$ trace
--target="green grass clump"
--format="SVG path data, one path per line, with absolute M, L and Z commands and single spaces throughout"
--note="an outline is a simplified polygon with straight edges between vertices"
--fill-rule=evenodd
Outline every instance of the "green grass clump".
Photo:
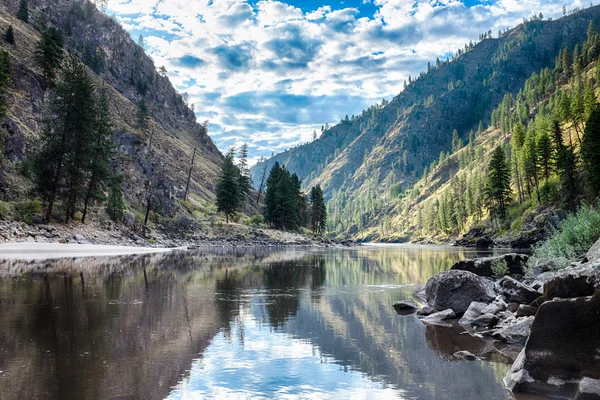
M 553 233 L 550 239 L 534 250 L 534 256 L 539 259 L 549 259 L 563 257 L 572 260 L 578 259 L 587 253 L 590 248 L 600 237 L 600 212 L 596 209 L 587 205 L 583 205 L 577 213 L 569 215 L 561 224 L 558 230 Z
M 494 278 L 498 279 L 508 275 L 509 271 L 509 269 L 506 260 L 502 259 L 498 259 L 500 260 L 495 260 L 492 265 L 492 274 Z

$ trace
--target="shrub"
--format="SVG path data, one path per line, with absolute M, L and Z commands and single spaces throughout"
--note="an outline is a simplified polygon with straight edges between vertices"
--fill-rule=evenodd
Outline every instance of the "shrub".
M 550 181 L 544 184 L 540 188 L 540 197 L 543 204 L 552 204 L 556 203 L 560 200 L 559 195 L 558 187 L 556 182 Z
M 13 209 L 11 204 L 6 202 L 0 201 L 0 219 L 4 220 L 8 219 L 12 217 L 12 211 Z
M 41 213 L 42 209 L 41 204 L 38 200 L 27 200 L 14 203 L 14 216 L 16 220 L 25 222 L 25 223 L 29 224 L 33 223 L 33 219 L 35 215 Z
M 589 249 L 600 237 L 600 212 L 594 208 L 584 204 L 577 213 L 571 214 L 560 224 L 559 229 L 554 232 L 549 240 L 534 249 L 534 256 L 539 259 L 550 259 L 562 257 L 572 260 L 579 258 L 585 254 Z
M 504 259 L 498 259 L 493 262 L 492 267 L 492 274 L 494 278 L 498 279 L 503 277 L 507 275 L 509 271 L 509 269 L 507 263 Z
M 264 218 L 263 216 L 259 214 L 254 214 L 250 219 L 250 224 L 255 225 L 260 225 L 264 223 Z

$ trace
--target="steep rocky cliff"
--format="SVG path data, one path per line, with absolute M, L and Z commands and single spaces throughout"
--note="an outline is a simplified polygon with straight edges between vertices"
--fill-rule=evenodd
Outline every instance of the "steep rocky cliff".
M 30 23 L 24 23 L 15 17 L 19 4 L 19 0 L 5 0 L 0 3 L 0 32 L 4 33 L 10 23 L 14 26 L 16 43 L 12 46 L 1 40 L 0 49 L 10 52 L 13 84 L 9 90 L 9 108 L 7 117 L 2 121 L 0 133 L 4 139 L 5 167 L 6 180 L 4 190 L 6 199 L 17 199 L 24 196 L 31 188 L 31 184 L 25 177 L 26 159 L 38 146 L 47 93 L 41 72 L 34 64 L 34 51 L 42 30 L 49 26 L 59 27 L 64 33 L 65 51 L 77 56 L 86 62 L 97 86 L 108 89 L 116 132 L 114 138 L 118 147 L 117 168 L 124 177 L 123 190 L 130 212 L 134 214 L 144 208 L 148 191 L 146 182 L 151 181 L 154 189 L 154 210 L 164 216 L 173 217 L 181 207 L 179 199 L 183 197 L 193 150 L 197 150 L 190 191 L 190 201 L 199 205 L 214 198 L 214 185 L 222 156 L 208 135 L 206 128 L 196 122 L 195 116 L 166 76 L 159 74 L 152 60 L 117 22 L 96 9 L 94 5 L 86 0 L 29 0 Z M 148 130 L 139 130 L 136 116 L 137 104 L 144 95 L 151 115 Z

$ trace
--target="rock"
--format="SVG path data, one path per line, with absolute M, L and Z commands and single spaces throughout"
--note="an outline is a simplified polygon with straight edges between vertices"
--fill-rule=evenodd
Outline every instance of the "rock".
M 489 303 L 494 300 L 497 294 L 494 283 L 486 279 L 467 271 L 455 270 L 450 270 L 434 276 L 427 283 L 425 289 L 426 298 L 428 305 L 437 310 L 451 309 L 457 314 L 463 314 L 469 307 L 473 301 Z
M 475 247 L 478 249 L 489 249 L 493 244 L 493 240 L 487 236 L 485 236 L 477 239 L 475 243 Z
M 454 270 L 463 270 L 471 272 L 484 277 L 490 277 L 494 276 L 494 266 L 498 263 L 505 262 L 509 275 L 523 276 L 525 273 L 525 267 L 528 261 L 529 257 L 522 254 L 511 253 L 499 256 L 464 260 L 459 261 L 454 264 L 451 269 Z
M 418 308 L 416 304 L 414 302 L 410 301 L 400 301 L 394 304 L 393 305 L 393 306 L 396 312 L 401 315 L 405 315 L 412 314 L 416 312 Z
M 479 227 L 472 227 L 467 233 L 456 241 L 455 245 L 465 247 L 475 247 L 476 242 L 478 238 L 482 237 L 484 234 L 484 229 Z
M 428 306 L 425 306 L 417 312 L 417 315 L 420 316 L 428 316 L 435 313 L 436 311 L 432 308 Z
M 418 285 L 413 292 L 413 297 L 419 302 L 423 303 L 427 303 L 426 295 L 426 291 L 425 289 L 426 285 Z
M 600 399 L 600 380 L 584 377 L 581 381 L 579 385 L 578 391 L 574 399 L 575 400 L 596 400 Z
M 600 372 L 600 293 L 592 297 L 573 299 L 557 299 L 544 303 L 539 309 L 531 328 L 531 334 L 523 351 L 505 378 L 505 382 L 508 388 L 517 392 L 534 392 L 568 398 L 572 398 L 580 392 L 580 399 L 597 398 L 592 396 L 599 386 Z
M 73 236 L 72 241 L 70 239 L 69 243 L 71 243 L 73 241 L 74 243 L 83 244 L 88 244 L 90 243 L 83 235 L 77 234 Z
M 500 329 L 493 334 L 493 337 L 504 341 L 507 343 L 515 345 L 524 345 L 529 335 L 530 328 L 533 322 L 534 317 L 526 317 L 528 318 L 523 318 L 514 324 Z
M 508 297 L 510 302 L 513 302 L 523 304 L 529 304 L 536 300 L 540 295 L 540 293 L 533 289 L 521 283 L 512 277 L 506 276 L 500 280 L 499 284 L 503 291 Z
M 540 261 L 541 260 L 536 260 L 536 261 L 532 268 L 534 278 L 538 279 L 538 276 L 544 273 L 561 270 L 569 266 L 570 262 L 569 260 L 563 257 L 553 259 Z
M 476 361 L 481 359 L 472 353 L 464 350 L 463 351 L 459 351 L 453 354 L 453 357 L 458 360 L 463 361 Z
M 484 314 L 472 321 L 471 324 L 474 327 L 486 328 L 490 328 L 494 326 L 498 323 L 499 320 L 497 316 L 493 314 L 487 313 L 489 314 Z
M 520 318 L 520 317 L 524 317 L 535 316 L 537 312 L 538 308 L 532 306 L 521 304 L 518 308 L 515 314 L 515 317 Z
M 459 321 L 459 324 L 466 327 L 470 327 L 473 321 L 482 315 L 483 311 L 488 305 L 484 303 L 478 302 L 472 302 L 467 310 Z
M 543 292 L 546 300 L 551 300 L 555 298 L 572 298 L 590 296 L 600 289 L 600 263 L 595 264 L 586 264 L 579 267 L 567 269 L 556 274 L 552 279 L 545 283 Z
M 496 303 L 492 303 L 487 306 L 482 310 L 482 314 L 490 314 L 494 315 L 501 311 L 501 309 Z
M 442 311 L 432 314 L 421 319 L 422 321 L 427 322 L 434 322 L 443 321 L 456 318 L 456 315 L 453 310 L 449 309 Z
M 494 343 L 490 340 L 486 340 L 482 338 L 465 334 L 465 330 L 459 325 L 455 324 L 448 327 L 437 324 L 426 324 L 425 337 L 427 345 L 442 359 L 448 361 L 458 361 L 454 355 L 458 352 L 466 351 L 480 358 L 491 358 L 498 355 L 495 351 Z
M 586 258 L 587 262 L 591 263 L 595 263 L 596 261 L 600 261 L 600 239 L 598 239 L 592 246 L 586 254 L 585 258 Z

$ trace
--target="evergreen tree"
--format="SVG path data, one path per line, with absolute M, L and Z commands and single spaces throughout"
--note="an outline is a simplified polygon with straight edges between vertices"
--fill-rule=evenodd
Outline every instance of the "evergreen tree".
M 453 131 L 452 142 L 452 152 L 454 153 L 461 149 L 463 146 L 463 142 L 459 135 L 458 131 L 456 129 Z
M 16 14 L 16 17 L 20 20 L 26 23 L 28 23 L 29 19 L 29 13 L 28 4 L 27 0 L 21 0 L 19 4 L 19 8 Z
M 556 167 L 560 180 L 560 193 L 562 202 L 566 205 L 567 209 L 571 211 L 575 211 L 580 189 L 576 165 L 576 158 L 572 149 L 565 146 L 559 121 L 554 121 L 552 125 L 552 130 L 554 143 L 556 150 Z
M 113 131 L 112 119 L 110 114 L 108 94 L 103 89 L 96 104 L 94 125 L 92 133 L 90 137 L 92 146 L 89 152 L 88 164 L 86 165 L 87 179 L 87 185 L 81 222 L 85 224 L 89 204 L 93 201 L 104 201 L 106 188 L 112 173 L 111 166 L 114 151 L 112 140 Z
M 547 184 L 549 179 L 552 168 L 554 151 L 553 147 L 552 142 L 546 130 L 541 130 L 537 138 L 537 151 L 539 159 L 540 170 L 540 174 L 545 177 L 545 183 Z
M 310 199 L 311 209 L 311 228 L 315 234 L 321 234 L 325 232 L 327 221 L 327 211 L 323 196 L 323 192 L 319 184 L 311 189 Z
M 244 196 L 250 192 L 251 185 L 250 180 L 250 172 L 248 167 L 248 163 L 247 159 L 248 155 L 248 150 L 247 145 L 248 144 L 244 143 L 241 148 L 239 154 L 239 160 L 238 164 L 239 172 L 239 185 L 242 196 Z
M 532 128 L 527 134 L 525 142 L 522 151 L 522 161 L 524 168 L 524 174 L 527 179 L 529 185 L 533 185 L 535 189 L 538 202 L 541 203 L 541 198 L 539 190 L 539 160 L 534 131 Z
M 216 186 L 217 204 L 218 210 L 226 215 L 226 221 L 228 224 L 230 215 L 234 214 L 240 206 L 241 202 L 241 194 L 239 184 L 239 173 L 237 168 L 234 164 L 234 157 L 231 151 L 229 152 L 224 159 L 222 164 L 220 176 Z
M 8 52 L 2 51 L 0 54 L 0 119 L 4 118 L 8 110 L 7 90 L 12 81 L 11 72 L 10 57 Z
M 14 45 L 15 43 L 14 29 L 12 25 L 11 26 L 10 24 L 5 33 L 4 38 L 7 43 Z
M 506 213 L 506 209 L 511 199 L 512 192 L 510 186 L 510 170 L 507 165 L 505 153 L 500 145 L 494 151 L 488 166 L 488 175 L 486 185 L 486 194 L 489 204 L 490 213 L 504 219 Z
M 586 180 L 589 188 L 590 194 L 595 201 L 600 195 L 600 112 L 600 108 L 596 107 L 592 112 L 586 124 L 582 145 L 581 152 L 582 157 L 585 164 Z
M 143 97 L 137 104 L 136 118 L 137 120 L 138 128 L 144 132 L 148 129 L 149 122 L 150 118 L 150 114 L 149 109 L 146 102 Z
M 125 204 L 123 200 L 121 187 L 122 177 L 117 175 L 112 177 L 112 181 L 110 186 L 107 205 L 107 211 L 111 219 L 116 222 L 120 222 L 123 220 L 125 213 Z
M 66 223 L 74 215 L 77 201 L 85 191 L 86 169 L 93 145 L 92 138 L 94 127 L 95 114 L 96 110 L 93 83 L 86 70 L 85 66 L 74 57 L 70 55 L 65 62 L 61 81 L 57 85 L 50 98 L 43 134 L 41 149 L 35 160 L 37 184 L 38 191 L 47 205 L 46 218 L 49 222 L 52 215 L 54 203 L 58 199 L 63 201 Z
M 64 43 L 62 33 L 59 28 L 51 27 L 43 32 L 35 50 L 35 60 L 37 65 L 42 69 L 47 86 L 52 87 L 56 75 L 56 71 L 60 68 L 63 57 L 63 47 Z

